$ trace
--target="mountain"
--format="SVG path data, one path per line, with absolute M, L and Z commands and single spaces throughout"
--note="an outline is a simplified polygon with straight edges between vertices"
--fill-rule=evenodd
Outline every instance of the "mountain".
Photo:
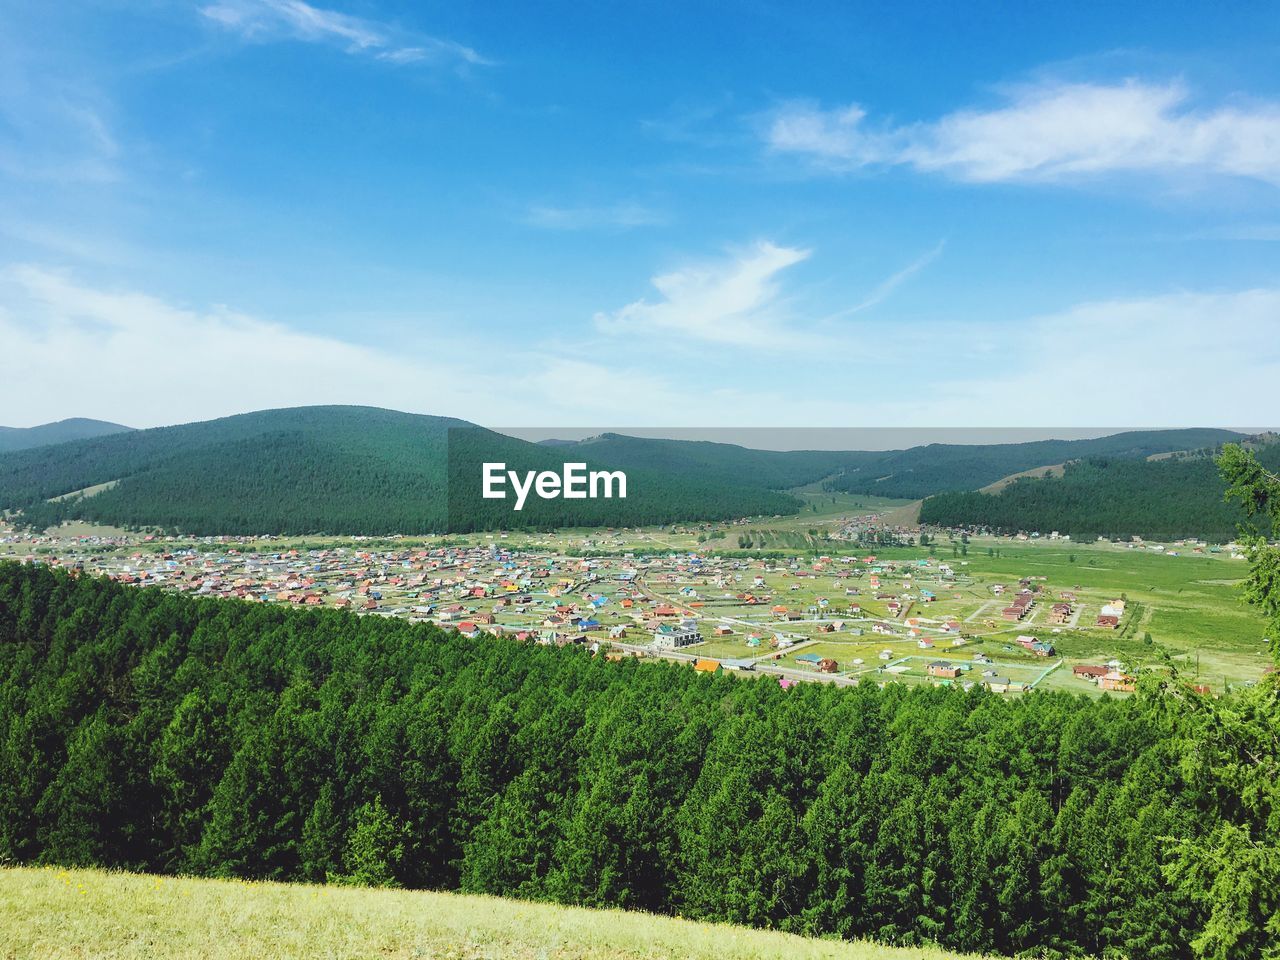
M 1215 448 L 1224 443 L 1242 440 L 1245 435 L 1220 428 L 1124 432 L 1095 439 L 1073 440 L 1051 440 L 1006 444 L 932 444 L 901 450 L 887 451 L 848 468 L 825 484 L 830 490 L 916 499 L 947 491 L 974 490 L 1020 472 L 1085 458 L 1138 459 L 1171 452 Z
M 72 518 L 130 527 L 156 527 L 194 534 L 305 533 L 386 534 L 573 525 L 631 525 L 791 512 L 799 505 L 794 498 L 751 484 L 640 469 L 628 474 L 627 499 L 530 501 L 520 513 L 511 510 L 511 502 L 480 498 L 480 463 L 498 460 L 517 470 L 559 470 L 565 459 L 562 451 L 501 435 L 461 420 L 408 414 L 374 408 L 329 406 L 269 410 L 184 425 L 126 432 L 0 456 L 0 509 L 20 510 L 26 522 L 39 528 Z M 594 469 L 604 465 L 599 460 L 584 458 Z
M 625 469 L 653 469 L 671 472 L 690 473 L 724 482 L 744 482 L 770 489 L 787 489 L 811 483 L 843 471 L 856 469 L 879 458 L 883 454 L 855 451 L 786 451 L 758 450 L 727 443 L 630 437 L 614 433 L 606 433 L 572 444 L 579 452 Z
M 125 432 L 133 428 L 109 422 L 83 418 L 72 418 L 27 428 L 0 427 L 0 453 L 8 452 Z
M 269 410 L 171 427 L 124 431 L 0 455 L 0 509 L 18 512 L 37 529 L 70 519 L 207 534 L 291 533 L 408 534 L 486 529 L 637 525 L 793 513 L 801 502 L 783 491 L 821 481 L 829 489 L 913 499 L 945 491 L 975 489 L 1017 472 L 1084 457 L 1136 460 L 1173 451 L 1214 446 L 1241 436 L 1225 430 L 1179 430 L 1123 433 L 1094 440 L 978 445 L 931 445 L 895 451 L 770 451 L 714 442 L 636 438 L 611 432 L 579 441 L 526 442 L 459 420 L 364 407 L 324 406 Z M 627 473 L 627 498 L 528 500 L 521 512 L 512 511 L 512 501 L 481 497 L 482 463 L 503 461 L 511 471 L 555 470 L 572 461 Z
M 1224 501 L 1224 487 L 1213 458 L 1203 453 L 1144 460 L 1095 458 L 1067 463 L 1061 476 L 1020 477 L 995 493 L 971 492 L 948 492 L 925 498 L 920 511 L 920 523 L 951 527 L 989 528 L 1003 532 L 1057 531 L 1079 539 L 1136 536 L 1167 540 L 1194 537 L 1223 542 L 1232 539 L 1246 516 L 1238 504 Z M 1255 451 L 1264 468 L 1280 469 L 1280 444 L 1261 445 Z

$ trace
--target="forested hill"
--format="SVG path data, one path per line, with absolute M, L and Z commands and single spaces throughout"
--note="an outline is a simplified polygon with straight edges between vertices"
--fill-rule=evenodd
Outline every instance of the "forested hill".
M 0 453 L 14 451 L 123 432 L 132 428 L 109 422 L 80 418 L 73 418 L 26 428 L 0 427 Z
M 401 620 L 185 596 L 13 564 L 0 568 L 0 862 L 96 865 L 192 875 L 391 884 L 632 909 L 814 934 L 909 944 L 931 941 L 966 952 L 1030 956 L 1226 958 L 1268 956 L 1277 916 L 1274 871 L 1263 853 L 1280 844 L 1275 678 L 1215 702 L 1152 674 L 1124 701 L 1041 692 L 1012 700 L 978 689 L 804 683 L 785 691 L 771 678 L 708 677 L 675 663 L 610 662 L 578 651 L 459 634 Z
M 1057 531 L 1077 539 L 1140 537 L 1169 540 L 1194 537 L 1220 542 L 1231 540 L 1246 517 L 1238 503 L 1225 502 L 1217 467 L 1211 458 L 1190 456 L 1153 460 L 1116 460 L 1094 459 L 1068 464 L 1062 477 L 1022 477 L 996 493 L 954 492 L 928 497 L 921 507 L 920 522 L 939 526 L 985 528 L 1007 533 Z M 1270 444 L 1257 449 L 1258 460 L 1272 470 L 1280 470 L 1280 444 Z
M 1084 457 L 1141 458 L 1178 451 L 1214 448 L 1242 438 L 1241 434 L 1219 428 L 1125 432 L 1094 439 L 1068 441 L 1056 440 L 1002 444 L 932 444 L 888 451 L 758 450 L 727 443 L 639 438 L 610 433 L 575 443 L 556 442 L 559 450 L 575 449 L 621 466 L 677 470 L 725 480 L 747 480 L 776 490 L 822 481 L 827 489 L 915 500 L 945 490 L 973 490 L 1021 471 Z
M 856 469 L 880 459 L 884 453 L 862 451 L 786 451 L 760 450 L 721 442 L 641 438 L 606 432 L 600 436 L 573 443 L 561 443 L 556 447 L 561 453 L 576 452 L 625 468 L 656 469 L 690 474 L 726 482 L 749 482 L 771 489 L 787 489 L 812 483 L 844 471 Z
M 0 509 L 20 510 L 24 521 L 41 528 L 66 519 L 83 519 L 130 527 L 159 527 L 194 534 L 329 533 L 337 534 L 422 533 L 515 527 L 640 524 L 793 512 L 798 501 L 755 484 L 641 469 L 630 475 L 627 499 L 531 501 L 521 513 L 512 512 L 509 502 L 479 499 L 481 461 L 504 461 L 513 469 L 558 469 L 567 457 L 556 450 L 497 434 L 459 420 L 362 407 L 308 407 L 265 411 L 190 424 L 134 431 L 0 456 Z
M 830 488 L 910 498 L 944 490 L 976 488 L 1015 472 L 1080 455 L 1137 457 L 1216 444 L 1239 435 L 1219 430 L 1183 430 L 1120 434 L 1095 440 L 1002 445 L 932 445 L 897 451 L 761 451 L 725 443 L 643 439 L 611 434 L 572 443 L 536 444 L 502 435 L 462 421 L 365 407 L 328 406 L 270 410 L 184 425 L 123 432 L 0 455 L 0 510 L 18 511 L 22 521 L 40 529 L 71 518 L 195 534 L 410 534 L 487 529 L 635 525 L 793 513 L 801 503 L 783 490 L 824 480 Z M 508 502 L 480 498 L 481 463 L 498 460 L 517 470 L 559 470 L 564 462 L 578 459 L 593 469 L 625 470 L 628 480 L 627 499 L 545 501 L 534 498 L 517 514 Z
M 1125 432 L 1094 439 L 1041 441 L 1003 444 L 932 444 L 884 453 L 848 469 L 826 484 L 833 490 L 917 499 L 948 491 L 975 490 L 1017 473 L 1082 458 L 1137 459 L 1178 451 L 1210 449 L 1243 439 L 1243 435 L 1229 430 L 1196 428 L 1192 429 Z

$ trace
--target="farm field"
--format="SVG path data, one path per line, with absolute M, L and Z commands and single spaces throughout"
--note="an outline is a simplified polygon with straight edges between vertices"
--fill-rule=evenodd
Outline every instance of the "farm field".
M 90 870 L 0 869 L 0 959 L 15 960 L 74 957 L 84 960 L 236 960 L 247 957 L 275 960 L 374 958 L 389 960 L 430 957 L 463 960 L 500 957 L 515 960 L 640 960 L 663 958 L 841 960 L 946 960 L 960 955 L 933 948 L 896 948 L 825 940 L 613 910 L 591 910 L 443 893 L 188 879 Z

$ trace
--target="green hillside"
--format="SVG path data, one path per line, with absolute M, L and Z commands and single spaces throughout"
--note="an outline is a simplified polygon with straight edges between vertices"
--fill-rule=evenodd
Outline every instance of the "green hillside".
M 0 427 L 0 453 L 26 449 L 123 432 L 132 429 L 115 423 L 81 418 L 73 418 L 28 428 Z
M 0 510 L 19 511 L 24 522 L 39 529 L 67 520 L 87 520 L 129 528 L 154 527 L 194 534 L 414 534 L 488 529 L 639 525 L 795 513 L 801 502 L 782 491 L 824 480 L 829 489 L 910 499 L 942 490 L 973 489 L 1017 471 L 1079 455 L 1130 458 L 1218 443 L 1237 436 L 1226 431 L 1192 430 L 1121 434 L 1096 440 L 984 446 L 932 445 L 901 451 L 760 451 L 725 443 L 643 439 L 610 434 L 574 443 L 534 444 L 458 420 L 363 407 L 306 407 L 258 412 L 192 424 L 117 433 L 0 455 Z M 504 462 L 513 470 L 558 470 L 566 460 L 582 460 L 591 469 L 625 470 L 629 482 L 626 499 L 532 500 L 516 513 L 509 502 L 481 498 L 481 463 Z
M 614 910 L 594 910 L 456 894 L 178 878 L 100 871 L 101 870 L 0 869 L 0 957 L 29 960 L 75 957 L 84 960 L 306 960 L 322 957 L 331 960 L 421 960 L 425 958 L 529 960 L 948 960 L 961 955 L 930 947 L 892 948 L 866 943 L 847 943 Z
M 561 451 L 575 450 L 606 462 L 629 468 L 646 468 L 693 473 L 724 482 L 747 482 L 770 489 L 786 489 L 805 485 L 844 471 L 855 469 L 884 456 L 876 452 L 850 451 L 785 451 L 757 450 L 733 444 L 714 442 L 640 438 L 610 433 L 595 438 L 556 447 Z
M 928 497 L 921 507 L 920 522 L 939 526 L 983 528 L 1009 533 L 1021 531 L 1058 532 L 1080 539 L 1139 536 L 1167 540 L 1195 537 L 1221 542 L 1233 539 L 1246 516 L 1238 504 L 1225 501 L 1217 466 L 1210 457 L 1190 456 L 1155 460 L 1116 460 L 1094 459 L 1068 464 L 1062 477 L 1022 477 L 997 493 L 953 492 Z M 1257 458 L 1271 469 L 1280 468 L 1280 444 L 1260 447 Z
M 40 528 L 68 519 L 83 519 L 126 527 L 155 526 L 195 534 L 287 533 L 411 534 L 499 527 L 634 524 L 792 512 L 798 504 L 793 498 L 749 484 L 641 468 L 631 477 L 627 500 L 533 501 L 517 514 L 504 502 L 479 499 L 480 461 L 506 461 L 512 469 L 553 469 L 566 459 L 556 450 L 493 433 L 462 421 L 362 407 L 309 407 L 259 412 L 193 424 L 136 431 L 0 456 L 0 509 L 19 510 L 27 523 Z M 64 495 L 113 481 L 112 487 L 81 497 Z
M 1168 452 L 1214 448 L 1242 438 L 1241 434 L 1219 428 L 1124 432 L 1096 439 L 1076 440 L 1048 440 L 1022 443 L 965 445 L 933 444 L 885 453 L 827 482 L 832 490 L 916 499 L 947 491 L 975 490 L 1016 473 L 1067 461 L 1087 458 L 1138 459 Z
M 0 862 L 111 866 L 142 872 L 444 889 L 596 907 L 616 907 L 800 933 L 1012 955 L 1209 957 L 1252 956 L 1276 903 L 1266 870 L 1236 856 L 1252 842 L 1275 845 L 1276 685 L 1273 677 L 1215 704 L 1165 675 L 1151 674 L 1123 701 L 1044 692 L 1012 699 L 978 689 L 803 683 L 787 691 L 771 678 L 707 677 L 677 663 L 612 662 L 586 653 L 344 612 L 195 598 L 25 565 L 0 566 Z M 1203 950 L 1203 938 L 1226 936 L 1238 952 Z

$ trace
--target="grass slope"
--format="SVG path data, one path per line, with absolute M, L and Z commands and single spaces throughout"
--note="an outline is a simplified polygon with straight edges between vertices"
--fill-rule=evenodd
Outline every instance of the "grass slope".
M 385 960 L 416 958 L 513 958 L 517 960 L 641 960 L 645 958 L 704 958 L 708 960 L 942 960 L 958 955 L 931 948 L 897 948 L 831 941 L 619 911 L 601 911 L 442 893 L 171 878 L 100 871 L 23 868 L 0 870 L 0 958 L 7 960 L 75 957 L 84 960 L 213 960 L 376 957 Z

